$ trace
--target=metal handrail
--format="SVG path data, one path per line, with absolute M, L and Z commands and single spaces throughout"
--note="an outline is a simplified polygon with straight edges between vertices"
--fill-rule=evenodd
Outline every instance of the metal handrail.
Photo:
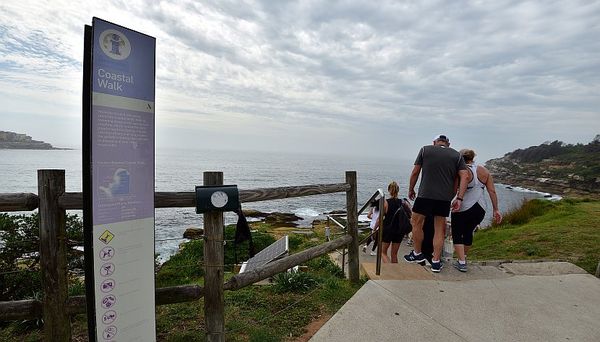
M 385 195 L 381 189 L 377 189 L 377 190 L 369 199 L 361 208 L 358 212 L 358 215 L 360 215 L 368 206 L 375 198 L 376 200 L 377 195 L 380 195 L 382 198 L 386 196 Z
M 369 207 L 369 204 L 379 196 L 379 213 L 380 211 L 379 220 L 379 231 L 382 232 L 383 222 L 383 218 L 385 195 L 381 189 L 377 189 L 373 194 L 360 209 L 357 214 L 358 216 L 362 214 L 365 209 Z M 378 234 L 377 252 L 376 263 L 376 275 L 380 275 L 381 269 L 381 255 L 382 233 Z M 327 219 L 332 221 L 344 230 L 346 230 L 347 227 L 336 220 L 333 216 L 343 216 L 343 214 L 327 214 Z M 346 252 L 344 247 L 342 254 L 342 270 L 344 270 L 345 260 L 345 256 Z M 361 244 L 374 234 L 372 231 L 371 234 L 361 241 L 360 240 L 359 245 Z
M 385 213 L 384 210 L 385 196 L 381 190 L 379 189 L 381 196 L 379 200 L 379 217 L 378 215 L 379 223 L 378 229 L 379 231 L 378 238 L 378 242 L 376 262 L 376 275 L 379 276 L 381 272 L 381 252 L 382 244 L 383 226 L 383 222 Z

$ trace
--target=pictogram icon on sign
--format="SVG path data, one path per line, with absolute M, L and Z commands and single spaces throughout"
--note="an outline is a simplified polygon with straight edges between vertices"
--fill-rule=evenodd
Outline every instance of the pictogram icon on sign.
M 108 309 L 114 306 L 116 302 L 116 297 L 113 295 L 107 295 L 102 299 L 101 304 L 104 309 Z
M 109 340 L 115 337 L 117 333 L 117 328 L 114 326 L 110 326 L 106 328 L 105 328 L 103 333 L 103 337 L 105 340 Z
M 105 230 L 99 238 L 99 240 L 105 243 L 105 244 L 109 244 L 111 242 L 115 235 L 108 230 Z
M 105 293 L 107 293 L 113 290 L 114 289 L 116 284 L 114 280 L 112 279 L 105 279 L 101 284 L 101 291 Z
M 110 246 L 106 246 L 100 251 L 99 255 L 101 260 L 105 261 L 109 260 L 113 257 L 115 252 L 114 248 Z
M 102 265 L 100 269 L 100 273 L 104 278 L 113 274 L 115 270 L 115 265 L 112 263 L 106 263 Z
M 116 320 L 117 316 L 116 312 L 114 310 L 110 310 L 106 312 L 105 312 L 102 317 L 102 320 L 104 324 L 110 324 Z

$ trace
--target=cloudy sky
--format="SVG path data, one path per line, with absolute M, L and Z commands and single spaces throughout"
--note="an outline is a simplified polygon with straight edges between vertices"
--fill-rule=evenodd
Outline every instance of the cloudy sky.
M 58 146 L 81 147 L 81 101 L 83 29 L 95 16 L 148 34 L 157 38 L 156 115 L 156 147 L 205 147 L 213 149 L 246 149 L 317 153 L 373 154 L 412 159 L 421 145 L 430 144 L 434 134 L 447 133 L 455 148 L 472 147 L 483 161 L 513 150 L 557 139 L 570 143 L 589 142 L 600 132 L 600 1 L 589 1 L 243 1 L 146 0 L 62 1 L 3 0 L 0 4 L 0 129 L 24 133 Z

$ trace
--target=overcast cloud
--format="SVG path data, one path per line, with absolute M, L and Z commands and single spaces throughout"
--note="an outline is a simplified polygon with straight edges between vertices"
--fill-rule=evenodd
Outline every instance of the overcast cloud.
M 455 148 L 470 147 L 478 151 L 481 160 L 498 157 L 512 150 L 556 139 L 571 143 L 588 142 L 600 131 L 600 1 L 591 1 L 273 1 L 75 1 L 53 1 L 3 0 L 0 6 L 0 129 L 22 132 L 55 145 L 79 147 L 81 138 L 81 97 L 83 28 L 95 16 L 157 37 L 156 121 L 156 147 L 195 147 L 353 154 L 375 153 L 411 160 L 420 146 L 431 143 L 433 135 L 447 133 Z

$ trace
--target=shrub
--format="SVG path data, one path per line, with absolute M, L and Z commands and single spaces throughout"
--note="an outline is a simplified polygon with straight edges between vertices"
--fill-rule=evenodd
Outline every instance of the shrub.
M 274 278 L 274 290 L 279 293 L 288 292 L 298 292 L 303 293 L 308 291 L 313 288 L 317 285 L 317 281 L 310 273 L 302 272 L 284 272 L 277 274 Z
M 291 251 L 297 251 L 302 249 L 300 248 L 305 241 L 307 239 L 303 236 L 300 236 L 296 234 L 292 234 L 288 236 L 289 247 Z
M 201 262 L 203 258 L 203 240 L 194 240 L 183 244 L 179 252 L 175 254 L 161 266 L 159 271 L 156 275 L 156 287 L 162 287 L 174 285 L 180 285 L 194 282 L 204 275 L 204 268 Z
M 316 271 L 321 271 L 327 274 L 332 275 L 339 278 L 344 278 L 344 273 L 342 269 L 338 265 L 334 263 L 328 255 L 323 255 L 319 257 L 311 260 L 305 264 L 310 268 Z
M 491 227 L 506 225 L 520 225 L 524 224 L 528 222 L 534 218 L 542 215 L 550 209 L 558 205 L 554 202 L 553 202 L 547 200 L 535 199 L 532 200 L 522 202 L 524 203 L 520 207 L 504 215 L 502 223 L 500 224 L 493 223 Z
M 30 215 L 11 215 L 4 213 L 0 213 L 0 236 L 4 244 L 0 250 L 0 301 L 18 300 L 28 298 L 41 291 L 41 277 L 39 271 L 39 216 L 37 212 Z M 83 270 L 83 258 L 81 252 L 71 247 L 83 244 L 83 228 L 81 219 L 76 215 L 66 215 L 67 259 L 69 269 L 79 268 Z

